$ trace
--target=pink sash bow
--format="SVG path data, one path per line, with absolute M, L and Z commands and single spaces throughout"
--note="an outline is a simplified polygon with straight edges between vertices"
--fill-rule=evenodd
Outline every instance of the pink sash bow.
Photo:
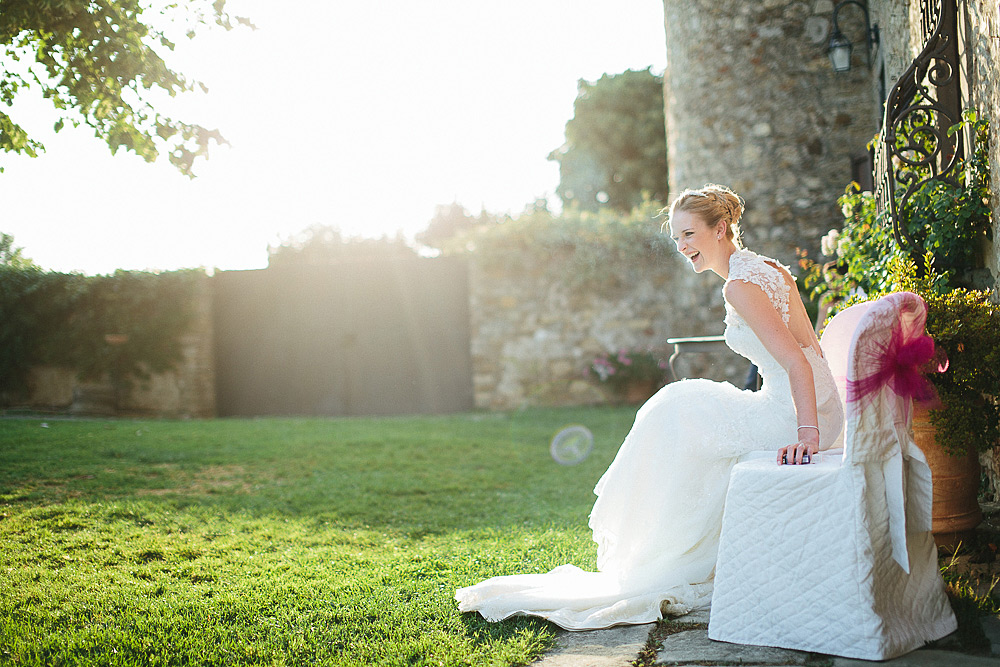
M 926 305 L 918 296 L 912 303 L 918 304 L 918 310 L 896 320 L 888 341 L 857 339 L 855 353 L 857 378 L 847 380 L 847 403 L 863 400 L 886 387 L 898 396 L 920 402 L 934 402 L 937 398 L 933 385 L 926 375 L 930 372 L 942 372 L 948 368 L 948 362 L 943 350 L 936 349 L 933 339 L 925 333 Z

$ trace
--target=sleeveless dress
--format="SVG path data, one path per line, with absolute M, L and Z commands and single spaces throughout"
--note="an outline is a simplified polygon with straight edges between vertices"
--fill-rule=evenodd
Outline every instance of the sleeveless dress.
M 728 347 L 757 365 L 764 381 L 760 392 L 741 390 L 732 385 L 697 378 L 667 384 L 639 409 L 633 426 L 612 463 L 594 489 L 598 497 L 588 522 L 598 547 L 597 572 L 589 572 L 567 563 L 547 573 L 495 577 L 455 592 L 460 611 L 477 611 L 490 622 L 515 615 L 538 615 L 568 630 L 591 630 L 623 624 L 640 624 L 709 607 L 723 510 L 730 471 L 741 455 L 763 449 L 772 452 L 797 440 L 797 422 L 787 374 L 734 309 L 726 303 L 725 338 Z M 789 286 L 774 262 L 745 249 L 731 255 L 728 281 L 739 280 L 759 285 L 787 326 L 789 318 Z M 813 369 L 822 449 L 828 449 L 838 438 L 843 424 L 843 407 L 826 360 L 812 348 L 802 348 Z

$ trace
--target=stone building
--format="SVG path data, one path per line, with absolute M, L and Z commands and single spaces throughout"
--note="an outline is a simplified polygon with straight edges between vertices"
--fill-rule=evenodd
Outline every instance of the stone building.
M 671 192 L 713 181 L 729 184 L 746 198 L 745 237 L 748 247 L 793 264 L 796 246 L 806 249 L 815 257 L 820 236 L 841 223 L 836 201 L 852 179 L 871 189 L 867 144 L 881 128 L 883 104 L 898 79 L 924 47 L 927 32 L 925 15 L 936 11 L 941 2 L 957 4 L 963 107 L 973 106 L 992 119 L 1000 119 L 1000 35 L 997 3 L 983 0 L 872 0 L 867 3 L 820 0 L 764 0 L 748 3 L 737 0 L 664 0 L 668 63 L 664 85 Z M 850 71 L 834 73 L 827 52 L 835 15 L 838 28 L 855 44 Z M 878 28 L 878 40 L 871 50 L 865 49 L 867 22 Z M 1000 257 L 995 247 L 988 252 L 994 277 L 1000 276 Z M 997 123 L 991 129 L 992 164 L 997 164 Z M 994 211 L 1000 209 L 996 169 L 992 188 Z
M 867 73 L 859 67 L 845 76 L 833 73 L 826 54 L 827 28 L 834 4 L 828 0 L 816 2 L 769 0 L 748 3 L 735 0 L 665 0 L 665 17 L 668 66 L 664 77 L 671 193 L 708 182 L 729 184 L 747 200 L 744 235 L 748 246 L 791 264 L 798 246 L 817 248 L 819 238 L 839 220 L 836 199 L 852 179 L 851 160 L 865 153 L 865 145 L 877 131 L 877 104 L 870 90 Z

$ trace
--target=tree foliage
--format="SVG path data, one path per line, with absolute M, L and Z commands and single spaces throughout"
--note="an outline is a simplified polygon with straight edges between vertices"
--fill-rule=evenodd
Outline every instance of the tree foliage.
M 503 216 L 498 216 L 482 210 L 478 216 L 472 216 L 459 202 L 454 202 L 448 205 L 438 205 L 432 218 L 425 229 L 416 235 L 416 240 L 429 247 L 441 250 L 445 250 L 465 239 L 478 228 L 498 223 Z
M 45 148 L 1 109 L 10 107 L 23 90 L 35 88 L 54 105 L 59 117 L 54 129 L 59 132 L 66 123 L 90 126 L 115 154 L 121 147 L 153 162 L 162 150 L 182 173 L 191 176 L 194 158 L 206 154 L 210 142 L 225 143 L 219 131 L 171 118 L 159 112 L 153 102 L 158 91 L 173 95 L 205 86 L 172 70 L 161 55 L 175 49 L 174 38 L 193 38 L 199 30 L 214 24 L 230 30 L 236 22 L 250 26 L 248 19 L 227 15 L 224 0 L 189 0 L 183 4 L 150 0 L 0 0 L 0 151 L 36 156 Z
M 345 235 L 338 227 L 318 224 L 309 227 L 279 244 L 268 248 L 268 267 L 277 267 L 301 265 L 327 265 L 340 262 L 362 259 L 385 259 L 416 256 L 416 252 L 402 236 L 373 238 Z
M 18 247 L 14 247 L 14 237 L 0 231 L 0 266 L 18 268 L 23 268 L 34 267 L 35 263 L 30 259 L 23 255 L 23 248 Z
M 667 164 L 662 77 L 647 70 L 629 70 L 617 75 L 604 74 L 596 83 L 580 79 L 573 117 L 566 124 L 564 145 L 551 153 L 549 159 L 558 162 L 560 167 L 560 182 L 557 192 L 566 208 L 575 205 L 585 210 L 595 210 L 604 204 L 625 213 L 642 203 L 644 197 L 664 202 L 667 191 Z

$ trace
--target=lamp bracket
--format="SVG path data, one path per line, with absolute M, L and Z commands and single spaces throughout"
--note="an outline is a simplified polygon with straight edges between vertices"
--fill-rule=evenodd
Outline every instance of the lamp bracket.
M 832 18 L 832 28 L 831 33 L 835 35 L 840 32 L 838 24 L 838 14 L 841 9 L 848 5 L 856 5 L 861 9 L 864 15 L 866 29 L 865 36 L 870 60 L 869 65 L 871 65 L 871 55 L 874 48 L 877 48 L 880 39 L 879 34 L 879 29 L 877 23 L 873 26 L 870 21 L 870 18 L 867 6 L 858 0 L 841 0 L 834 7 Z

